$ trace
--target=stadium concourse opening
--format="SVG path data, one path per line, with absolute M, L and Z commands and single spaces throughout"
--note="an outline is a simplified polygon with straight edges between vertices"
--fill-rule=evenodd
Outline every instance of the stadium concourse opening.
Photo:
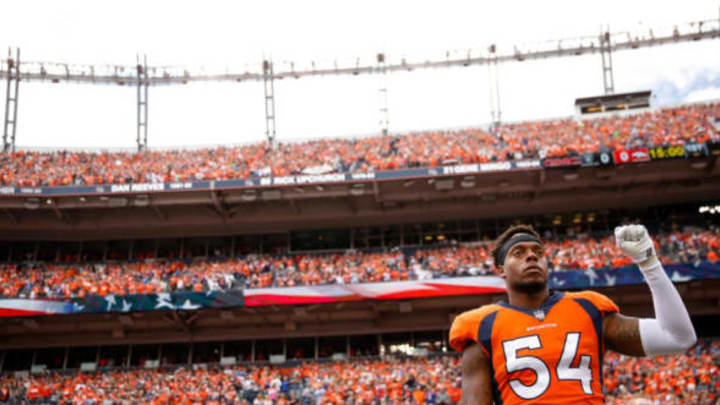
M 420 356 L 444 354 L 450 351 L 447 340 L 447 331 L 438 330 L 434 331 L 407 332 L 363 335 L 345 335 L 299 338 L 262 339 L 208 342 L 188 342 L 103 346 L 91 346 L 7 350 L 3 364 L 3 371 L 10 372 L 57 370 L 78 370 L 91 371 L 104 368 L 154 368 L 161 366 L 204 364 L 219 364 L 230 365 L 244 363 L 262 363 L 277 364 L 307 360 L 343 360 L 351 358 L 376 358 L 380 356 Z

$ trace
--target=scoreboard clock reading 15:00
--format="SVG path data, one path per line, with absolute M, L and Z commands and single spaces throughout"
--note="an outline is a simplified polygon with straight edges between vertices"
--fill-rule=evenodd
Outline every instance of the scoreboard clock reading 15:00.
M 672 159 L 679 158 L 683 158 L 685 155 L 685 151 L 683 145 L 678 145 L 676 146 L 666 146 L 650 148 L 649 153 L 652 160 Z

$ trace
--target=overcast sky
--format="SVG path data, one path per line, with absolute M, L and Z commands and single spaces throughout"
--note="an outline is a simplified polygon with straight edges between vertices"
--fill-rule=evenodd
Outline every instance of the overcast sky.
M 494 1 L 292 1 L 115 1 L 14 1 L 5 3 L 0 18 L 0 47 L 20 46 L 23 60 L 97 64 L 114 63 L 132 65 L 138 52 L 147 54 L 149 65 L 181 65 L 240 71 L 250 64 L 258 67 L 264 56 L 280 61 L 331 63 L 334 58 L 345 64 L 357 57 L 370 58 L 378 52 L 415 59 L 444 55 L 447 50 L 479 49 L 496 42 L 500 50 L 519 44 L 597 34 L 601 25 L 609 24 L 611 30 L 642 29 L 719 18 L 720 3 L 713 1 Z M 134 147 L 136 135 L 136 88 L 73 84 L 21 83 L 16 143 L 20 146 L 89 147 Z M 262 83 L 215 83 L 150 88 L 148 141 L 151 148 L 174 145 L 225 144 L 264 140 L 265 128 Z M 379 132 L 379 76 L 362 76 L 309 78 L 276 81 L 275 89 L 278 140 L 371 134 Z M 476 66 L 390 74 L 388 87 L 391 132 L 437 128 L 477 126 L 490 121 L 487 67 Z M 616 91 L 654 89 L 656 105 L 720 98 L 720 39 L 613 54 Z M 500 65 L 499 77 L 503 120 L 537 119 L 572 115 L 574 98 L 603 93 L 600 55 Z M 0 109 L 4 112 L 5 81 L 1 81 Z

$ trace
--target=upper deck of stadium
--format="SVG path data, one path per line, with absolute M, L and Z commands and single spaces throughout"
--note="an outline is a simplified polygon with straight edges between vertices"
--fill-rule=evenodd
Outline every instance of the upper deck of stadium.
M 357 173 L 460 164 L 497 162 L 530 159 L 554 158 L 606 151 L 720 141 L 717 121 L 720 116 L 720 104 L 714 103 L 690 104 L 651 110 L 635 114 L 612 115 L 588 120 L 555 119 L 504 124 L 492 131 L 476 128 L 414 132 L 401 135 L 372 136 L 352 139 L 332 138 L 293 143 L 278 143 L 273 149 L 265 142 L 236 146 L 221 146 L 210 148 L 147 151 L 143 153 L 118 152 L 20 151 L 0 154 L 0 185 L 23 187 L 52 187 L 56 186 L 183 182 L 209 180 L 247 179 L 252 177 L 283 176 L 306 174 Z

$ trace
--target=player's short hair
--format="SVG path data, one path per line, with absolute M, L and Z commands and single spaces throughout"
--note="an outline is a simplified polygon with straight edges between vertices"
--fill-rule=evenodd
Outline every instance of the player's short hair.
M 497 267 L 502 266 L 503 258 L 499 257 L 501 253 L 504 244 L 514 236 L 519 233 L 524 233 L 529 234 L 535 237 L 539 240 L 541 240 L 540 236 L 531 225 L 523 224 L 519 224 L 517 225 L 512 225 L 505 230 L 501 235 L 499 235 L 495 242 L 491 253 L 493 257 L 495 266 Z

